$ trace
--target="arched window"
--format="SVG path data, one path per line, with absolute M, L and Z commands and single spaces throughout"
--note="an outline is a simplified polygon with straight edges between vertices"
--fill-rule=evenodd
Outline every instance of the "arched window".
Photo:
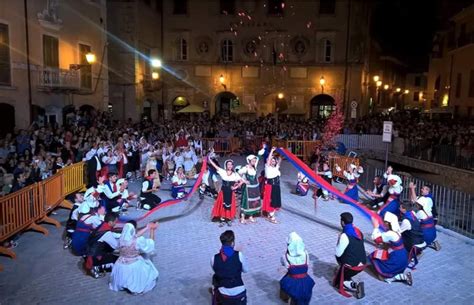
M 181 61 L 186 61 L 188 58 L 188 47 L 186 39 L 182 38 L 181 37 L 178 41 L 177 50 L 177 59 Z
M 224 62 L 232 62 L 233 60 L 233 43 L 231 40 L 227 39 L 226 39 L 222 41 L 221 46 L 221 60 Z
M 324 39 L 323 42 L 323 62 L 329 63 L 333 61 L 333 46 L 332 42 L 328 39 Z

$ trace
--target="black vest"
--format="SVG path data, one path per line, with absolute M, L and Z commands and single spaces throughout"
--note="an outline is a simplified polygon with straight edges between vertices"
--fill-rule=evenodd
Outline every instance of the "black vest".
M 351 266 L 358 266 L 359 263 L 366 264 L 366 254 L 364 244 L 364 239 L 359 240 L 353 237 L 346 234 L 349 240 L 349 243 L 347 247 L 344 252 L 338 260 L 339 263 L 343 264 L 347 264 Z
M 214 276 L 214 283 L 216 287 L 220 287 L 231 288 L 245 285 L 241 277 L 242 269 L 242 264 L 239 258 L 239 252 L 235 251 L 231 257 L 227 257 L 226 261 L 224 262 L 221 257 L 221 254 L 219 253 L 214 256 L 214 260 L 213 267 L 215 273 Z
M 92 256 L 101 256 L 108 253 L 112 253 L 115 251 L 114 250 L 108 243 L 104 242 L 99 242 L 99 239 L 106 233 L 110 231 L 111 230 L 100 231 L 101 228 L 104 223 L 103 224 L 93 231 L 89 237 L 87 247 L 87 255 Z
M 412 220 L 404 216 L 403 215 L 403 219 L 407 219 L 410 222 L 411 226 L 411 230 L 404 231 L 402 234 L 404 245 L 407 251 L 409 252 L 414 245 L 421 244 L 424 242 L 423 233 L 420 223 L 418 220 Z
M 153 187 L 153 180 L 151 179 L 144 179 L 144 183 L 146 181 L 148 181 L 147 191 L 152 189 Z M 149 193 L 143 193 L 143 191 L 141 191 L 140 196 L 141 197 L 146 197 L 150 194 L 152 193 L 147 192 Z
M 380 186 L 375 186 L 376 192 L 379 196 L 382 192 L 383 190 L 383 189 L 385 186 L 385 184 L 381 184 Z

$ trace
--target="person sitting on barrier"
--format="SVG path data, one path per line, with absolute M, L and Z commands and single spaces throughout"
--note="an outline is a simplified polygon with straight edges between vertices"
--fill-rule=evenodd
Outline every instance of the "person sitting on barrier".
M 379 229 L 379 223 L 376 218 L 372 218 L 372 222 L 374 229 L 372 233 L 372 239 L 380 248 L 371 253 L 368 257 L 369 263 L 373 266 L 373 270 L 380 279 L 390 283 L 396 281 L 401 281 L 405 282 L 411 287 L 413 280 L 410 272 L 404 273 L 409 264 L 408 253 L 405 248 L 403 243 L 403 239 L 400 233 L 400 229 L 398 219 L 396 215 L 390 212 L 386 212 L 384 215 L 384 221 L 387 231 L 383 232 Z M 384 249 L 388 246 L 388 250 Z
M 332 185 L 332 183 L 333 175 L 328 163 L 324 162 L 322 165 L 322 172 L 317 171 L 316 173 L 322 177 L 328 184 Z M 324 202 L 329 200 L 329 192 L 324 188 L 319 187 L 316 195 L 319 199 L 319 197 L 323 197 Z
M 146 227 L 137 231 L 137 225 L 135 221 L 130 221 L 124 225 L 118 244 L 118 247 L 120 255 L 113 267 L 109 284 L 109 288 L 114 291 L 127 290 L 134 295 L 139 295 L 150 291 L 155 287 L 159 272 L 151 261 L 147 256 L 153 253 L 155 248 L 154 235 L 154 230 L 158 227 L 158 223 L 148 223 Z M 143 236 L 148 230 L 150 233 L 150 239 Z
M 185 186 L 187 182 L 186 176 L 182 167 L 178 167 L 175 173 L 172 178 L 172 183 L 171 194 L 174 199 L 180 199 L 184 197 L 186 195 Z
M 156 175 L 158 174 L 156 170 L 152 169 L 150 170 L 149 170 L 147 174 L 148 176 L 143 180 L 141 190 L 140 196 L 141 202 L 141 207 L 146 210 L 150 210 L 154 208 L 161 202 L 161 198 L 154 194 L 153 193 L 159 190 L 157 189 L 159 188 L 154 187 L 153 182 L 155 178 Z
M 355 201 L 359 201 L 358 188 L 358 179 L 363 172 L 363 168 L 360 166 L 356 166 L 356 165 L 352 163 L 348 165 L 347 171 L 344 170 L 343 173 L 344 177 L 347 179 L 347 183 L 346 188 L 344 192 L 344 194 L 351 198 Z M 336 171 L 340 172 L 342 170 L 337 164 L 336 167 Z
M 383 180 L 381 176 L 375 176 L 373 181 L 374 185 L 374 186 L 373 190 L 367 190 L 367 194 L 371 197 L 373 198 L 366 204 L 373 209 L 377 209 L 379 206 L 383 205 L 386 200 L 388 197 L 388 189 L 387 185 L 383 182 Z
M 290 304 L 301 305 L 308 305 L 312 296 L 312 290 L 315 284 L 314 280 L 308 275 L 309 255 L 305 249 L 305 245 L 301 237 L 295 232 L 289 234 L 287 241 L 287 249 L 285 254 L 281 259 L 281 263 L 287 270 L 286 274 L 280 281 L 280 298 L 286 302 L 287 302 L 291 299 Z
M 104 218 L 105 212 L 105 208 L 102 206 L 100 206 L 95 213 L 87 204 L 82 204 L 80 208 L 79 212 L 81 216 L 78 221 L 74 232 L 72 238 L 71 246 L 73 253 L 79 256 L 82 256 L 86 254 L 87 244 L 88 239 L 90 235 L 93 230 L 100 226 Z
M 400 202 L 400 196 L 403 190 L 402 181 L 400 177 L 396 175 L 391 174 L 387 176 L 387 181 L 389 186 L 388 191 L 388 196 L 386 200 L 379 210 L 378 213 L 382 218 L 386 212 L 391 212 L 392 214 L 399 215 L 400 211 L 399 212 Z
M 242 252 L 235 249 L 235 236 L 233 231 L 227 230 L 220 235 L 220 239 L 222 246 L 219 252 L 211 258 L 211 266 L 214 272 L 212 279 L 213 288 L 210 289 L 213 296 L 213 305 L 243 305 L 247 304 L 247 299 L 246 290 L 242 278 L 242 272 L 248 272 L 248 268 L 246 261 Z
M 119 216 L 115 213 L 107 213 L 104 218 L 104 222 L 91 233 L 88 240 L 86 253 L 87 257 L 84 265 L 85 269 L 89 272 L 92 277 L 97 278 L 104 276 L 107 271 L 111 271 L 113 265 L 118 258 L 119 257 L 113 253 L 118 247 L 118 239 L 120 238 L 120 234 L 112 231 Z
M 309 180 L 302 172 L 298 172 L 297 177 L 297 182 L 295 192 L 298 195 L 302 196 L 306 196 L 308 192 L 310 187 Z
M 400 206 L 401 221 L 400 226 L 400 232 L 402 235 L 405 248 L 409 254 L 409 261 L 414 260 L 413 268 L 417 263 L 417 256 L 421 254 L 426 245 L 423 238 L 423 232 L 420 223 L 413 210 L 413 206 L 411 202 L 403 202 Z
M 74 203 L 70 211 L 66 224 L 65 232 L 64 249 L 68 249 L 71 246 L 72 236 L 75 230 L 78 219 L 79 214 L 78 209 L 83 203 L 84 201 L 84 194 L 80 193 L 76 193 L 74 197 Z
M 339 289 L 340 293 L 344 295 L 346 294 L 345 289 L 354 291 L 357 299 L 363 298 L 365 294 L 364 286 L 364 282 L 354 282 L 351 278 L 363 270 L 367 261 L 364 243 L 364 238 L 362 233 L 358 228 L 353 225 L 353 215 L 348 212 L 340 213 L 342 232 L 339 236 L 336 248 L 336 252 L 335 256 L 339 266 L 333 280 L 333 285 Z

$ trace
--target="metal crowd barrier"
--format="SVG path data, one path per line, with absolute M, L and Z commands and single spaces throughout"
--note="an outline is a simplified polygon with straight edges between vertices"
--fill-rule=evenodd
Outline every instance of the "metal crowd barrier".
M 56 220 L 48 216 L 53 210 L 59 206 L 67 208 L 71 207 L 69 202 L 65 201 L 65 197 L 70 194 L 84 188 L 84 170 L 85 162 L 80 162 L 60 170 L 54 175 L 42 181 L 26 187 L 16 192 L 0 198 L 0 253 L 15 259 L 16 255 L 12 250 L 2 246 L 5 241 L 17 234 L 30 229 L 40 232 L 46 235 L 49 233 L 47 229 L 39 225 L 39 223 L 48 223 L 53 224 L 57 227 L 60 227 L 60 223 Z

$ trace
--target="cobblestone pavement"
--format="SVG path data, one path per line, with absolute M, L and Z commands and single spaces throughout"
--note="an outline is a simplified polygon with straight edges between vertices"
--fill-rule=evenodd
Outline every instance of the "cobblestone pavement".
M 248 292 L 249 304 L 261 305 L 270 304 L 285 304 L 278 299 L 279 281 L 283 274 L 280 265 L 280 258 L 286 250 L 286 236 L 293 231 L 298 232 L 304 240 L 311 259 L 310 272 L 316 283 L 311 304 L 446 304 L 471 304 L 474 297 L 474 265 L 470 259 L 474 253 L 472 244 L 444 233 L 438 234 L 442 247 L 442 251 L 427 250 L 414 273 L 414 285 L 409 287 L 401 283 L 388 284 L 377 280 L 365 271 L 356 278 L 365 281 L 366 296 L 363 300 L 347 299 L 337 293 L 330 284 L 335 266 L 334 249 L 338 235 L 339 214 L 343 211 L 352 211 L 355 216 L 355 223 L 368 236 L 371 230 L 370 222 L 349 206 L 333 201 L 315 203 L 311 196 L 301 197 L 291 194 L 296 174 L 295 169 L 283 163 L 283 209 L 278 216 L 280 223 L 276 225 L 259 218 L 256 224 L 241 225 L 234 222 L 232 228 L 236 234 L 236 244 L 245 254 L 250 266 L 250 272 L 243 276 Z M 21 235 L 16 261 L 1 257 L 0 262 L 6 269 L 0 275 L 0 305 L 29 304 L 159 304 L 167 305 L 210 304 L 209 288 L 211 279 L 210 257 L 220 248 L 219 234 L 228 228 L 220 228 L 209 220 L 213 201 L 207 198 L 199 202 L 197 194 L 189 201 L 162 211 L 159 218 L 172 215 L 160 224 L 156 238 L 156 254 L 152 259 L 161 274 L 156 287 L 152 292 L 141 296 L 132 296 L 124 292 L 118 293 L 110 291 L 107 285 L 108 277 L 95 280 L 81 271 L 81 260 L 62 248 L 61 236 L 64 228 L 48 227 L 51 235 L 45 236 L 32 232 Z M 54 217 L 64 224 L 68 211 L 59 209 Z M 373 247 L 366 242 L 366 250 L 370 251 Z M 164 200 L 169 195 L 162 191 Z

